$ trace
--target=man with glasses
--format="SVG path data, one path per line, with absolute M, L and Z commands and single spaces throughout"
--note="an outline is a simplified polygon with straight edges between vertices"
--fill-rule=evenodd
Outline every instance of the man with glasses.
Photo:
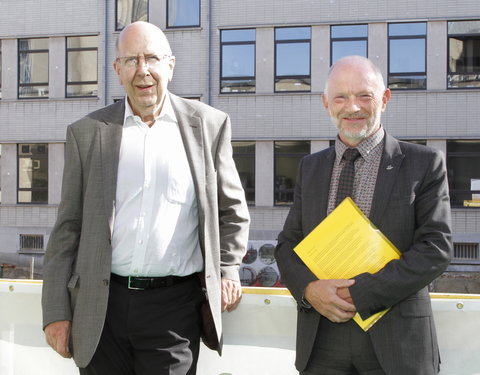
M 241 296 L 238 269 L 246 248 L 249 218 L 243 190 L 232 158 L 230 121 L 226 114 L 199 102 L 180 98 L 168 92 L 167 85 L 172 78 L 175 62 L 168 41 L 160 28 L 145 22 L 136 22 L 126 27 L 119 35 L 114 68 L 126 93 L 125 99 L 88 115 L 68 127 L 62 197 L 57 220 L 51 234 L 45 259 L 44 282 L 42 299 L 44 326 L 47 341 L 61 356 L 74 358 L 82 374 L 195 375 L 201 335 L 206 345 L 220 352 L 222 340 L 221 311 L 235 309 Z

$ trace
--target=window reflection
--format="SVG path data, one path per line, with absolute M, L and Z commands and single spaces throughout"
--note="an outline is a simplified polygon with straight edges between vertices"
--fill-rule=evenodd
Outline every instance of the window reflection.
M 138 21 L 148 21 L 148 0 L 116 0 L 116 30 L 122 30 L 126 26 L 133 22 Z
M 343 57 L 351 55 L 357 55 L 367 57 L 368 25 L 336 25 L 331 27 L 331 65 Z
M 310 153 L 310 141 L 276 141 L 274 144 L 274 158 L 275 166 L 274 189 L 275 205 L 287 205 L 293 203 L 293 196 L 299 162 L 302 158 Z
M 288 91 L 310 91 L 311 81 L 310 73 L 311 33 L 310 27 L 295 27 L 291 28 L 275 28 L 275 92 Z
M 48 144 L 18 144 L 18 203 L 35 203 L 39 204 L 48 203 Z
M 232 141 L 233 152 L 233 156 L 240 179 L 246 196 L 247 204 L 251 205 L 255 205 L 255 141 Z
M 168 6 L 167 4 L 168 10 L 167 23 L 168 27 L 196 27 L 200 26 L 200 0 L 167 0 Z
M 389 64 L 388 87 L 395 89 L 426 89 L 426 23 L 421 23 L 403 23 L 389 24 Z
M 255 29 L 244 29 L 240 30 L 221 30 L 221 93 L 232 93 L 255 92 Z
M 81 37 L 67 37 L 67 78 L 66 97 L 77 97 L 98 96 L 97 71 L 97 36 L 83 36 Z
M 49 90 L 48 91 L 49 66 L 48 38 L 39 38 L 35 39 L 18 39 L 19 58 L 18 62 L 19 66 L 19 71 L 18 98 L 48 98 Z
M 457 21 L 448 23 L 448 88 L 480 88 L 480 21 Z

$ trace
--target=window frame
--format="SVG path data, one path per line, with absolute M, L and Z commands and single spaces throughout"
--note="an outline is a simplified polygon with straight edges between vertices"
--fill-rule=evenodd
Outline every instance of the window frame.
M 22 205 L 44 205 L 48 204 L 49 181 L 48 180 L 48 165 L 49 161 L 48 156 L 49 143 L 18 143 L 17 146 L 17 190 L 16 194 L 17 200 L 17 204 Z M 35 157 L 35 159 L 40 159 L 45 160 L 47 164 L 47 168 L 46 172 L 47 176 L 46 180 L 47 182 L 46 187 L 42 187 L 20 188 L 20 158 L 27 159 L 29 158 L 32 159 Z M 47 197 L 46 201 L 32 202 L 21 202 L 19 198 L 20 198 L 20 192 L 24 191 L 29 192 L 47 192 Z M 29 146 L 35 145 L 37 146 L 41 145 L 45 146 L 46 151 L 44 155 L 38 156 L 39 155 L 23 156 L 22 158 L 20 151 L 20 146 L 30 145 Z M 32 183 L 33 185 L 33 178 Z
M 256 28 L 240 28 L 238 29 L 224 29 L 220 30 L 220 68 L 219 91 L 221 95 L 228 94 L 256 94 Z M 223 46 L 234 46 L 236 45 L 253 45 L 253 76 L 245 76 L 223 77 Z M 253 30 L 255 33 L 255 40 L 251 41 L 222 41 L 222 33 L 226 31 L 234 31 L 236 30 Z M 222 91 L 223 87 L 222 88 L 223 81 L 254 81 L 254 89 L 250 91 Z
M 311 88 L 312 84 L 311 80 L 312 66 L 312 30 L 311 26 L 290 26 L 286 27 L 275 27 L 274 30 L 274 93 L 302 93 L 311 92 Z M 277 46 L 280 44 L 299 44 L 301 43 L 308 43 L 309 47 L 309 57 L 308 61 L 309 65 L 309 75 L 287 75 L 277 76 Z M 283 39 L 277 40 L 276 33 L 278 29 L 296 29 L 301 28 L 309 29 L 310 33 L 310 39 Z M 301 80 L 305 79 L 309 80 L 309 90 L 277 90 L 277 82 L 286 79 Z
M 115 0 L 115 31 L 122 31 L 127 25 L 123 27 L 119 27 L 118 22 L 118 4 L 119 0 Z M 149 1 L 151 0 L 146 0 L 147 6 L 146 18 L 146 22 L 149 22 Z M 131 23 L 135 22 L 140 20 L 130 20 L 130 24 Z
M 446 63 L 447 65 L 447 69 L 446 84 L 447 90 L 471 90 L 480 89 L 480 70 L 476 72 L 468 73 L 452 73 L 450 70 L 450 65 L 449 61 L 450 57 L 450 38 L 453 37 L 458 36 L 462 37 L 478 35 L 479 40 L 480 38 L 480 32 L 477 34 L 467 33 L 469 34 L 450 34 L 448 30 L 449 30 L 449 23 L 474 22 L 479 22 L 480 24 L 480 19 L 473 19 L 471 20 L 463 20 L 447 21 L 447 59 Z M 479 85 L 475 87 L 470 86 L 462 87 L 451 87 L 449 83 L 450 81 L 450 75 L 466 76 L 467 75 L 478 75 L 478 79 Z
M 201 18 L 202 14 L 201 9 L 201 0 L 197 0 L 198 2 L 198 24 L 193 25 L 189 25 L 171 26 L 169 24 L 170 2 L 173 0 L 166 0 L 166 28 L 168 29 L 172 29 L 193 28 L 197 28 L 201 27 Z
M 67 36 L 65 39 L 65 98 L 98 98 L 98 39 L 98 35 L 81 35 L 77 36 Z M 85 51 L 96 51 L 96 71 L 97 81 L 78 81 L 68 82 L 68 76 L 69 58 L 68 56 L 69 52 L 81 52 Z M 81 37 L 97 37 L 97 47 L 82 47 L 68 48 L 68 38 L 77 38 Z M 93 85 L 93 84 L 97 85 L 97 95 L 68 95 L 68 90 L 69 86 L 86 85 Z
M 330 25 L 330 66 L 334 65 L 333 64 L 333 46 L 334 42 L 341 42 L 350 41 L 354 42 L 357 41 L 365 41 L 366 45 L 366 56 L 363 57 L 369 58 L 368 57 L 368 24 L 364 23 L 360 23 L 362 24 L 344 24 Z M 366 26 L 367 30 L 367 35 L 364 37 L 332 37 L 332 28 L 335 27 L 344 27 L 351 26 Z
M 18 45 L 17 46 L 17 99 L 22 100 L 35 100 L 39 99 L 43 100 L 49 98 L 49 94 L 42 96 L 21 96 L 20 91 L 20 87 L 31 87 L 42 86 L 46 88 L 48 93 L 49 85 L 49 74 L 50 76 L 49 67 L 49 63 L 50 59 L 49 52 L 49 48 L 43 49 L 32 49 L 22 50 L 21 47 L 20 42 L 26 40 L 43 39 L 47 40 L 49 46 L 49 37 L 42 37 L 40 38 L 19 38 L 17 41 Z M 20 67 L 21 61 L 21 54 L 39 54 L 42 53 L 47 53 L 47 82 L 21 83 L 21 71 Z
M 388 23 L 387 28 L 388 50 L 388 63 L 387 84 L 387 88 L 394 90 L 408 91 L 415 90 L 427 90 L 427 78 L 428 80 L 427 69 L 428 64 L 427 61 L 427 40 L 428 28 L 427 30 L 428 23 L 424 21 L 418 22 L 394 22 Z M 424 56 L 425 72 L 414 72 L 392 73 L 390 72 L 391 54 L 391 40 L 420 40 L 422 39 L 424 40 Z M 400 35 L 390 36 L 390 25 L 397 25 L 399 24 L 425 24 L 425 34 Z M 425 87 L 421 88 L 415 87 L 391 87 L 391 76 L 399 77 L 420 76 L 425 76 Z

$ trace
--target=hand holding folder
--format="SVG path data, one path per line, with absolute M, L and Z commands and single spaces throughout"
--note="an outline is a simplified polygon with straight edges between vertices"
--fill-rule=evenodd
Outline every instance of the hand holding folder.
M 309 234 L 293 249 L 317 278 L 322 279 L 348 279 L 365 272 L 376 273 L 392 260 L 400 258 L 400 253 L 390 241 L 376 228 L 356 205 L 352 199 L 348 197 L 340 204 Z M 366 331 L 388 311 L 388 309 L 375 314 L 364 320 L 357 313 L 353 318 L 361 328 Z

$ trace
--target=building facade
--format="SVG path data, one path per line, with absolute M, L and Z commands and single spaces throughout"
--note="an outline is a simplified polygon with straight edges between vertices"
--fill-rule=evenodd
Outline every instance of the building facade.
M 393 93 L 382 123 L 396 138 L 428 145 L 444 152 L 447 162 L 452 203 L 455 250 L 451 271 L 478 271 L 480 267 L 480 5 L 477 0 L 458 1 L 435 0 L 401 2 L 389 0 L 359 1 L 263 0 L 83 0 L 75 2 L 60 2 L 52 0 L 0 1 L 0 168 L 0 263 L 3 276 L 40 277 L 43 255 L 60 199 L 66 126 L 88 113 L 123 98 L 124 94 L 111 65 L 116 56 L 115 44 L 119 31 L 133 20 L 147 20 L 162 28 L 170 41 L 177 62 L 170 90 L 180 96 L 202 101 L 227 112 L 232 119 L 234 156 L 245 188 L 252 218 L 249 249 L 242 272 L 245 285 L 275 286 L 280 282 L 272 258 L 272 249 L 292 201 L 297 164 L 304 155 L 330 147 L 337 132 L 323 109 L 321 98 L 328 69 L 340 57 L 351 54 L 367 56 L 379 66 Z

